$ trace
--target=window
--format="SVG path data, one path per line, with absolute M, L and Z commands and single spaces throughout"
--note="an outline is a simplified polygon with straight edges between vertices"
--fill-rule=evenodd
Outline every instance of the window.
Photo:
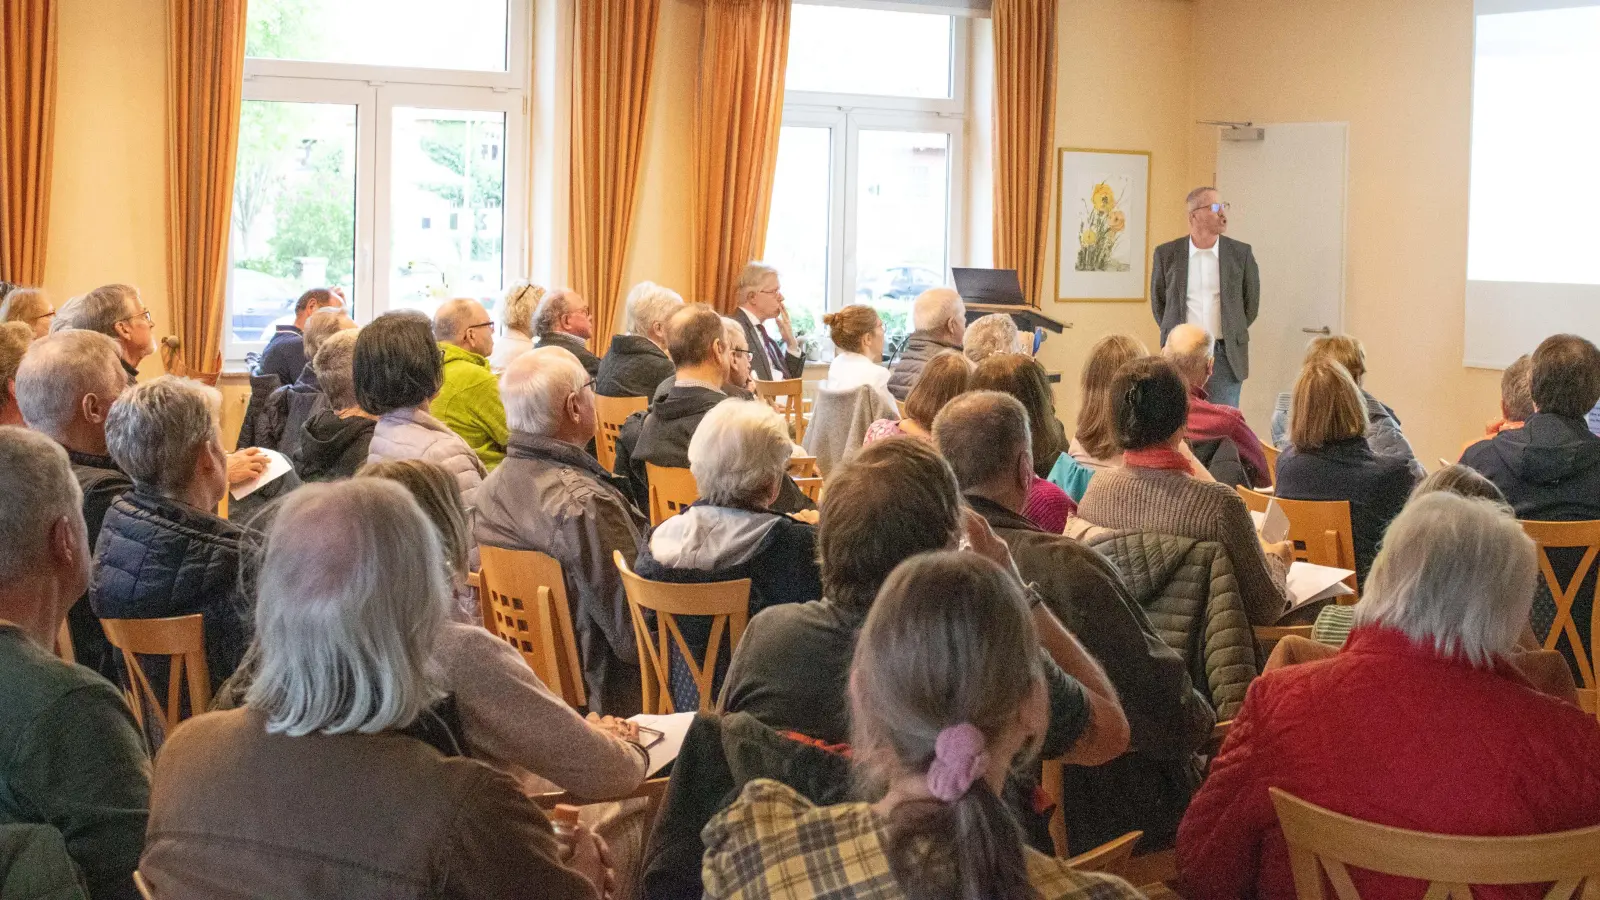
M 829 348 L 820 320 L 823 313 L 855 302 L 873 305 L 883 317 L 891 345 L 910 330 L 910 301 L 925 289 L 948 283 L 962 225 L 961 156 L 967 116 L 966 60 L 967 22 L 954 16 L 796 3 L 792 11 L 784 112 L 767 236 L 767 261 L 779 269 L 794 326 L 816 356 Z
M 272 0 L 253 0 L 248 9 L 247 54 L 230 248 L 227 355 L 234 363 L 262 347 L 276 326 L 293 320 L 293 302 L 307 288 L 326 285 L 342 287 L 353 315 L 363 321 L 389 309 L 410 308 L 430 313 L 448 296 L 474 296 L 494 310 L 504 285 L 522 261 L 522 168 L 527 68 L 525 40 L 528 0 Z

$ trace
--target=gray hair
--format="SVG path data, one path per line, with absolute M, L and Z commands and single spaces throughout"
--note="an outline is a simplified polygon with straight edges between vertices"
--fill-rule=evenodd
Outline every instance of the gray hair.
M 1195 207 L 1194 205 L 1205 193 L 1217 191 L 1214 186 L 1201 186 L 1193 189 L 1187 194 L 1185 202 L 1188 211 L 1194 211 Z
M 79 321 L 83 310 L 83 296 L 76 296 L 69 299 L 57 308 L 57 313 L 50 324 L 49 331 L 53 334 L 58 332 L 83 328 Z
M 532 337 L 532 321 L 537 307 L 546 293 L 544 287 L 525 281 L 519 281 L 512 284 L 505 293 L 501 312 L 503 328 Z
M 354 329 L 347 329 L 331 335 L 324 341 L 314 357 L 312 365 L 320 388 L 334 412 L 357 406 L 358 402 L 355 394 L 353 364 L 358 331 Z
M 36 571 L 49 559 L 49 530 L 57 520 L 64 517 L 81 532 L 85 530 L 82 515 L 82 494 L 64 449 L 49 438 L 18 427 L 0 426 L 0 548 L 0 579 L 10 582 Z
M 342 482 L 308 485 L 293 492 L 284 501 L 268 535 L 257 585 L 255 616 L 258 669 L 244 702 L 267 718 L 266 731 L 296 737 L 312 734 L 376 733 L 409 725 L 442 695 L 426 674 L 437 636 L 445 622 L 451 594 L 438 534 L 411 495 L 399 484 L 378 478 L 358 478 Z
M 630 334 L 647 337 L 654 326 L 660 324 L 664 331 L 666 322 L 685 302 L 681 294 L 650 281 L 644 281 L 634 286 L 630 291 L 625 302 L 627 329 Z
M 73 329 L 49 335 L 34 344 L 17 372 L 17 391 L 20 410 L 29 427 L 64 442 L 67 431 L 80 415 L 84 396 L 93 394 L 112 402 L 127 388 L 127 382 L 115 341 L 97 332 Z
M 519 356 L 510 363 L 501 380 L 501 391 L 509 428 L 514 431 L 551 437 L 556 431 L 563 406 L 567 397 L 581 390 L 589 376 L 575 356 L 563 347 L 539 347 Z
M 1186 323 L 1177 326 L 1169 333 L 1166 344 L 1162 350 L 1162 355 L 1175 366 L 1190 387 L 1203 386 L 1207 376 L 1207 370 L 1214 357 L 1214 337 L 1201 326 Z
M 166 496 L 180 493 L 190 482 L 199 455 L 219 439 L 220 392 L 196 381 L 169 375 L 129 387 L 110 409 L 105 426 L 109 454 L 137 485 L 149 487 Z
M 766 502 L 768 492 L 785 477 L 793 447 L 783 418 L 771 406 L 759 401 L 730 399 L 719 403 L 706 413 L 690 440 L 687 455 L 701 497 L 709 503 L 720 506 L 746 506 Z
M 765 278 L 769 276 L 777 276 L 778 272 L 774 267 L 764 262 L 753 261 L 746 264 L 741 271 L 735 284 L 735 305 L 742 305 L 748 294 L 756 290 Z
M 931 423 L 935 445 L 951 467 L 963 491 L 986 487 L 1003 475 L 1014 472 L 1017 455 L 1024 452 L 1032 454 L 1032 438 L 1027 410 L 1019 400 L 1010 394 L 992 390 L 978 390 L 965 393 L 950 400 Z
M 1388 528 L 1354 613 L 1355 625 L 1380 625 L 1400 630 L 1418 644 L 1431 644 L 1440 654 L 1463 654 L 1474 666 L 1489 667 L 1494 656 L 1510 653 L 1530 613 L 1536 582 L 1537 564 L 1535 545 L 1508 511 L 1492 501 L 1466 498 L 1444 490 L 1412 499 Z
M 123 284 L 110 284 L 96 288 L 81 297 L 81 305 L 74 313 L 75 327 L 93 331 L 112 337 L 116 337 L 115 325 L 128 317 L 128 305 L 139 297 L 137 288 Z
M 303 330 L 303 348 L 307 359 L 313 359 L 325 340 L 338 332 L 355 327 L 355 323 L 342 308 L 325 307 L 315 312 L 308 318 Z
M 571 298 L 575 292 L 565 288 L 553 288 L 547 292 L 539 304 L 532 321 L 532 336 L 541 338 L 555 330 L 557 325 L 572 307 Z
M 434 315 L 432 334 L 435 341 L 454 343 L 461 340 L 469 327 L 480 323 L 474 320 L 478 316 L 476 307 L 481 308 L 479 302 L 471 298 L 458 297 L 447 300 L 439 306 Z
M 964 306 L 962 298 L 955 289 L 947 287 L 934 287 L 923 292 L 913 301 L 912 314 L 912 323 L 914 330 L 927 331 L 940 328 L 948 321 L 959 316 Z
M 722 315 L 723 334 L 725 342 L 731 350 L 737 345 L 748 351 L 748 339 L 744 331 L 743 325 L 736 319 Z
M 964 333 L 963 351 L 971 362 L 977 363 L 994 354 L 1017 352 L 1019 331 L 1011 316 L 1003 313 L 993 313 L 978 318 L 968 325 Z

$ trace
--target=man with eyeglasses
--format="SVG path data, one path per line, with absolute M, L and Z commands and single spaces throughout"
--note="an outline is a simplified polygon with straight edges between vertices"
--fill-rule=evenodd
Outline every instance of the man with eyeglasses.
M 1215 368 L 1203 391 L 1211 402 L 1238 407 L 1242 383 L 1248 376 L 1249 328 L 1258 315 L 1260 287 L 1259 271 L 1250 245 L 1225 237 L 1228 206 L 1214 187 L 1196 187 L 1186 198 L 1190 234 L 1156 247 L 1152 269 L 1151 303 L 1164 345 L 1170 330 L 1185 323 L 1196 325 L 1215 337 Z
M 793 331 L 776 270 L 764 263 L 750 262 L 741 273 L 735 287 L 735 300 L 739 310 L 734 315 L 743 327 L 748 347 L 752 352 L 751 364 L 756 378 L 762 380 L 778 380 L 801 377 L 804 371 L 805 357 Z M 781 335 L 775 339 L 765 326 L 767 321 L 776 321 Z
M 117 342 L 120 361 L 129 385 L 137 381 L 139 363 L 155 351 L 154 328 L 150 310 L 143 304 L 137 288 L 124 284 L 110 284 L 96 288 L 79 298 L 75 318 L 78 327 L 106 335 Z
M 434 318 L 433 331 L 443 357 L 443 383 L 430 408 L 431 413 L 455 432 L 472 448 L 487 470 L 492 471 L 504 459 L 509 433 L 498 382 L 490 369 L 488 358 L 494 347 L 494 322 L 483 305 L 472 298 L 454 298 L 439 306 Z

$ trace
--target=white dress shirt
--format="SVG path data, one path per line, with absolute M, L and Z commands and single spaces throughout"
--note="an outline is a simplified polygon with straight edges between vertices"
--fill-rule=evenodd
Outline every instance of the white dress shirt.
M 1220 291 L 1220 235 L 1211 248 L 1197 248 L 1191 238 L 1188 243 L 1187 322 L 1202 327 L 1215 338 L 1220 340 L 1223 336 L 1220 332 L 1222 321 Z

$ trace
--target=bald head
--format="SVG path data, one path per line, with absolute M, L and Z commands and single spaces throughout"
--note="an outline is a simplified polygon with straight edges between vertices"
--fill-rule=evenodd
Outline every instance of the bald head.
M 1189 388 L 1203 387 L 1210 377 L 1213 365 L 1214 340 L 1206 330 L 1197 325 L 1185 323 L 1172 328 L 1161 354 L 1177 368 Z
M 481 303 L 472 298 L 454 298 L 441 305 L 435 314 L 433 328 L 435 340 L 460 347 L 471 352 L 486 356 L 493 351 L 493 322 L 487 311 Z
M 925 291 L 915 299 L 912 309 L 912 322 L 914 330 L 932 333 L 949 343 L 960 345 L 965 329 L 965 311 L 963 299 L 952 287 L 936 287 Z

